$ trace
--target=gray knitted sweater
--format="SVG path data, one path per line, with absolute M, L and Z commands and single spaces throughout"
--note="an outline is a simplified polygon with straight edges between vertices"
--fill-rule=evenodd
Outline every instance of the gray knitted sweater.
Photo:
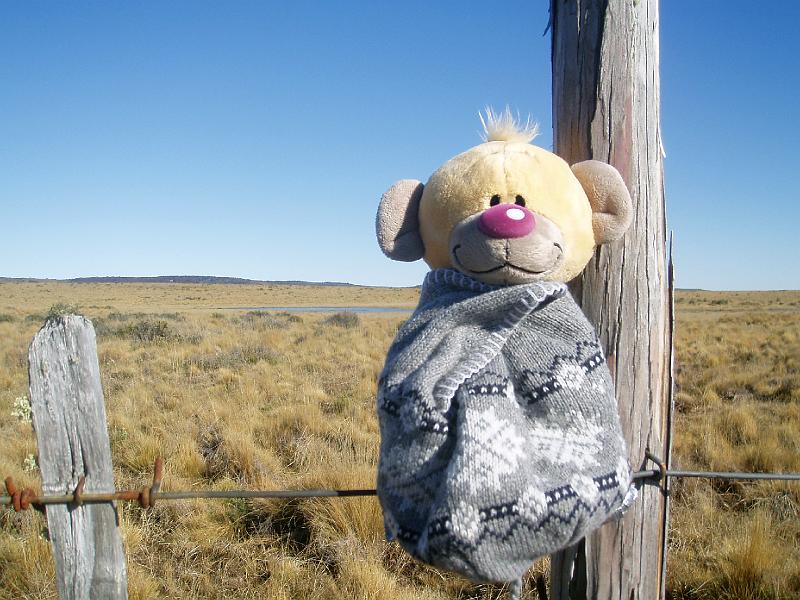
M 389 352 L 379 381 L 378 412 L 382 438 L 377 486 L 387 534 L 420 560 L 459 572 L 479 581 L 517 581 L 536 559 L 572 544 L 629 503 L 635 496 L 610 375 L 593 329 L 562 284 L 545 282 L 505 287 L 488 286 L 449 268 L 431 271 L 426 277 L 417 309 L 400 330 Z

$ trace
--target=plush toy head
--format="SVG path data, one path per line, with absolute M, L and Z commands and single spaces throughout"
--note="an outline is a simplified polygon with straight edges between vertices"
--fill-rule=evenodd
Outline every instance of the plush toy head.
M 382 196 L 376 222 L 377 235 L 382 251 L 393 260 L 414 261 L 422 258 L 433 268 L 450 267 L 485 283 L 506 285 L 545 280 L 566 282 L 578 275 L 592 256 L 594 246 L 619 239 L 629 227 L 632 216 L 630 196 L 619 173 L 610 165 L 592 160 L 570 166 L 558 156 L 529 143 L 536 134 L 536 127 L 517 125 L 508 109 L 499 115 L 487 108 L 487 119 L 483 119 L 486 142 L 452 158 L 439 168 L 424 185 L 418 180 L 400 180 Z

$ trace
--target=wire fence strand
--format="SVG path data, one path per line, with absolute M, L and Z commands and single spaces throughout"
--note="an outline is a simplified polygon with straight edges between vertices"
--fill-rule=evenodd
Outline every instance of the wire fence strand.
M 126 490 L 102 493 L 87 493 L 83 491 L 85 478 L 81 478 L 73 494 L 53 495 L 38 495 L 29 488 L 18 489 L 10 477 L 5 480 L 8 495 L 0 497 L 0 505 L 12 506 L 17 512 L 32 507 L 42 511 L 46 505 L 63 504 L 78 506 L 85 504 L 124 501 L 136 501 L 144 508 L 150 508 L 158 501 L 186 500 L 190 499 L 285 498 L 366 497 L 377 495 L 376 489 L 345 489 L 339 490 L 321 489 L 299 490 L 205 490 L 160 491 L 163 468 L 163 459 L 157 459 L 154 468 L 153 484 L 137 490 Z M 767 480 L 800 481 L 800 473 L 740 472 L 672 470 L 666 469 L 660 459 L 649 453 L 646 457 L 660 468 L 635 471 L 632 476 L 633 480 L 643 484 L 658 485 L 667 478 L 699 478 L 737 480 Z
M 726 472 L 700 471 L 667 470 L 667 477 L 680 478 L 706 478 L 719 479 L 742 480 L 775 480 L 800 481 L 800 473 L 770 473 Z

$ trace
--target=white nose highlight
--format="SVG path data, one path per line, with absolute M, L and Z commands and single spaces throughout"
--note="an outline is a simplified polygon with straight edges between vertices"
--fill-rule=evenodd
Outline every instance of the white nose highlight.
M 509 208 L 506 212 L 506 216 L 510 219 L 515 221 L 519 221 L 524 219 L 525 215 L 524 211 L 518 208 Z

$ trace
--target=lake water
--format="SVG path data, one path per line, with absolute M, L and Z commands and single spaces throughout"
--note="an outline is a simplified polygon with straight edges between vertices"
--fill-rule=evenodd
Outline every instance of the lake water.
M 272 311 L 285 312 L 310 313 L 342 312 L 365 313 L 405 313 L 409 314 L 414 310 L 408 308 L 382 307 L 349 306 L 341 307 L 319 306 L 303 306 L 301 307 L 237 307 L 227 309 L 229 310 Z

